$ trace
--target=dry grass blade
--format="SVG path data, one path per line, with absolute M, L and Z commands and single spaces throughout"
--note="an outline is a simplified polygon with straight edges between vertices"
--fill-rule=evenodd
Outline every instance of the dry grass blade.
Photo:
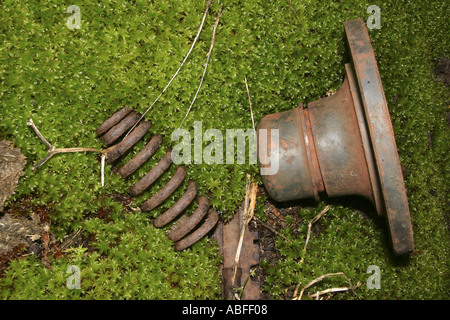
M 297 298 L 296 293 L 295 291 L 294 294 L 294 300 L 300 300 L 302 297 L 305 290 L 310 287 L 326 278 L 336 276 L 344 276 L 349 283 L 350 283 L 351 288 L 352 286 L 350 282 L 343 272 L 339 272 L 337 273 L 331 273 L 325 274 L 313 280 L 305 286 L 303 287 L 298 296 Z
M 293 294 L 293 299 L 291 300 L 299 300 L 297 299 L 298 297 L 298 291 L 300 287 L 301 283 L 302 282 L 299 282 L 296 287 Z
M 242 213 L 240 224 L 240 236 L 236 252 L 235 257 L 233 268 L 232 280 L 231 282 L 233 287 L 235 287 L 235 281 L 237 269 L 240 257 L 240 254 L 242 249 L 243 239 L 245 235 L 245 229 L 243 221 L 247 221 L 247 215 L 249 199 L 250 195 L 249 193 L 250 179 L 248 175 L 248 181 L 246 187 L 246 193 L 244 201 L 244 209 Z
M 255 221 L 260 224 L 277 235 L 283 238 L 288 241 L 292 241 L 291 240 L 282 234 L 280 233 L 269 225 L 265 223 L 255 216 L 254 217 Z
M 101 186 L 104 187 L 104 170 L 105 164 L 106 154 L 101 154 Z
M 248 210 L 246 225 L 253 219 L 254 215 L 254 211 L 256 203 L 257 191 L 258 187 L 256 183 L 252 183 L 250 189 L 250 202 Z
M 242 213 L 240 224 L 240 236 L 236 252 L 233 268 L 232 280 L 231 282 L 234 288 L 235 282 L 236 274 L 240 258 L 245 232 L 247 226 L 254 214 L 254 210 L 256 201 L 256 196 L 257 186 L 255 183 L 251 183 L 251 178 L 248 174 L 248 181 L 246 187 L 246 194 L 244 204 L 244 209 Z
M 359 287 L 361 285 L 360 281 L 356 286 L 352 286 L 352 285 L 348 278 L 347 280 L 351 286 L 347 287 L 343 287 L 331 288 L 320 291 L 317 292 L 309 296 L 311 297 L 315 297 L 317 301 L 318 300 L 320 296 L 324 295 L 329 293 L 342 292 L 350 290 L 353 290 Z
M 251 101 L 249 89 L 247 79 L 245 76 L 244 80 L 246 87 L 247 94 L 248 96 L 250 112 L 251 112 L 251 116 L 252 124 L 255 136 L 256 139 L 256 131 L 254 119 L 252 107 L 252 103 Z
M 132 127 L 127 133 L 124 138 L 130 134 L 138 124 L 145 116 L 148 112 L 159 99 L 167 89 L 178 74 L 181 69 L 188 58 L 194 47 L 197 41 L 200 34 L 210 6 L 212 0 L 209 0 L 206 7 L 202 20 L 196 35 L 190 48 L 188 52 L 183 60 L 181 64 L 170 80 L 160 94 L 146 110 L 140 118 Z
M 306 255 L 307 248 L 310 238 L 311 231 L 312 227 L 312 225 L 320 219 L 331 207 L 331 205 L 327 205 L 324 209 L 309 222 L 307 236 L 305 243 L 305 245 L 303 251 L 303 256 L 300 262 L 302 264 Z
M 222 8 L 220 8 L 219 12 L 216 19 L 213 29 L 213 31 L 211 43 L 209 51 L 207 54 L 207 57 L 203 73 L 198 87 L 194 97 L 189 107 L 187 112 L 180 125 L 179 128 L 181 128 L 181 127 L 188 116 L 197 97 L 202 85 L 205 76 L 214 44 L 215 36 L 216 31 L 220 17 Z
M 310 296 L 310 297 L 314 297 L 317 300 L 319 300 L 319 298 L 322 294 L 323 295 L 330 293 L 341 292 L 347 291 L 352 289 L 349 287 L 339 287 L 337 288 L 330 288 L 325 290 L 319 291 L 311 295 Z

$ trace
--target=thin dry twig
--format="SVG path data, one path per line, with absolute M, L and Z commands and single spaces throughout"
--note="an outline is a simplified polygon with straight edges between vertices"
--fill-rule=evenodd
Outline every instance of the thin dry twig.
M 180 125 L 179 128 L 181 128 L 184 122 L 188 116 L 195 101 L 201 88 L 206 72 L 209 62 L 212 51 L 214 45 L 215 35 L 222 9 L 222 7 L 221 7 L 218 14 L 214 25 L 210 48 L 208 54 L 207 52 L 207 57 L 203 73 L 198 87 L 194 97 L 189 107 L 187 112 Z
M 242 213 L 240 224 L 240 236 L 236 252 L 233 268 L 232 282 L 233 288 L 235 285 L 235 279 L 238 266 L 242 249 L 243 242 L 246 228 L 251 219 L 248 217 L 253 217 L 256 200 L 256 196 L 257 186 L 256 184 L 251 182 L 251 177 L 252 176 L 248 175 L 248 181 L 246 187 L 246 194 L 244 202 L 244 209 Z
M 246 86 L 247 95 L 248 95 L 249 104 L 251 115 L 252 124 L 254 132 L 255 137 L 256 139 L 256 132 L 254 119 L 252 107 L 252 103 L 251 101 L 249 89 L 247 79 L 245 76 L 244 81 L 244 82 Z
M 107 154 L 103 153 L 101 155 L 101 185 L 103 188 L 104 184 L 104 171 L 106 155 Z
M 246 225 L 248 225 L 254 216 L 254 210 L 256 205 L 256 201 L 258 185 L 256 183 L 252 183 L 250 189 L 250 204 L 249 206 L 247 218 Z
M 305 290 L 315 284 L 321 281 L 326 278 L 336 276 L 344 276 L 349 283 L 350 283 L 350 287 L 353 288 L 350 281 L 349 280 L 342 271 L 337 273 L 328 273 L 321 276 L 313 280 L 305 286 L 303 287 L 298 296 L 296 296 L 296 292 L 294 292 L 294 296 L 293 300 L 300 300 L 302 297 Z
M 246 192 L 244 202 L 244 209 L 241 216 L 240 215 L 241 221 L 239 221 L 240 229 L 240 236 L 238 244 L 236 251 L 234 263 L 233 268 L 232 281 L 231 281 L 233 288 L 235 285 L 235 279 L 241 251 L 242 247 L 243 240 L 245 233 L 245 227 L 244 222 L 248 221 L 247 220 L 248 208 L 249 199 L 250 195 L 249 191 L 250 181 L 250 177 L 248 174 L 248 179 L 246 187 Z
M 31 126 L 34 131 L 38 136 L 43 143 L 49 148 L 47 156 L 38 163 L 37 164 L 33 166 L 33 171 L 42 165 L 54 155 L 60 153 L 86 152 L 90 152 L 103 153 L 103 150 L 100 149 L 90 148 L 77 147 L 73 148 L 57 148 L 50 144 L 43 136 L 38 129 L 31 118 L 27 123 L 28 126 Z
M 291 300 L 297 300 L 298 295 L 298 291 L 300 287 L 301 283 L 302 282 L 299 282 L 296 287 L 293 294 L 293 299 Z
M 353 290 L 357 288 L 361 285 L 361 282 L 359 282 L 356 286 L 352 286 L 349 280 L 350 286 L 348 287 L 343 287 L 331 288 L 320 291 L 317 292 L 311 295 L 308 296 L 313 297 L 315 297 L 317 301 L 321 295 L 324 295 L 329 293 L 342 292 L 350 290 Z
M 29 119 L 27 123 L 28 126 L 31 126 L 40 139 L 47 147 L 49 149 L 53 148 L 53 147 L 45 138 L 40 132 L 36 126 L 35 125 L 32 119 Z
M 280 233 L 276 230 L 274 229 L 269 225 L 265 223 L 255 216 L 254 217 L 255 221 L 260 224 L 269 230 L 288 241 L 292 241 L 289 239 L 285 236 Z
M 289 0 L 286 0 L 290 8 L 294 14 L 295 16 L 295 18 L 298 22 L 298 15 L 297 13 L 291 4 Z
M 305 245 L 303 251 L 303 256 L 301 259 L 300 263 L 303 263 L 305 257 L 308 244 L 309 243 L 312 226 L 312 225 L 320 219 L 331 207 L 331 205 L 327 205 L 324 209 L 309 222 L 308 226 L 307 239 L 306 237 Z
M 210 6 L 212 0 L 209 0 L 206 7 L 202 20 L 196 35 L 190 48 L 187 54 L 183 60 L 181 64 L 170 80 L 159 95 L 147 109 L 140 118 L 131 128 L 127 133 L 124 138 L 130 134 L 138 124 L 145 116 L 148 112 L 164 93 L 178 74 L 181 69 L 188 58 L 194 47 L 198 39 L 200 34 Z

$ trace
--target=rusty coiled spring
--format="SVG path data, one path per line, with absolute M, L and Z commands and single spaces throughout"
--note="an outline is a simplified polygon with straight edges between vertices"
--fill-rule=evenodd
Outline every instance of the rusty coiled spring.
M 105 153 L 107 163 L 114 163 L 137 143 L 147 132 L 151 126 L 151 122 L 144 120 L 129 134 L 119 142 L 113 145 L 120 138 L 141 118 L 140 114 L 128 108 L 124 107 L 115 113 L 102 124 L 96 133 L 108 148 Z M 198 208 L 191 215 L 183 214 L 187 217 L 179 220 L 183 222 L 168 234 L 168 238 L 175 242 L 174 251 L 180 251 L 189 247 L 202 238 L 216 225 L 219 219 L 217 212 L 209 208 L 209 200 L 204 196 L 197 196 Z M 199 188 L 195 181 L 189 179 L 187 190 L 175 204 L 153 221 L 154 226 L 160 228 L 177 218 L 196 197 Z M 170 181 L 155 194 L 141 205 L 141 211 L 150 211 L 162 204 L 182 183 L 186 176 L 186 169 L 182 166 L 178 166 Z M 142 150 L 116 172 L 123 178 L 127 178 L 149 159 L 160 147 L 162 140 L 162 136 L 154 135 Z M 150 187 L 172 164 L 171 150 L 168 150 L 163 158 L 141 179 L 129 188 L 129 193 L 133 198 L 140 194 Z

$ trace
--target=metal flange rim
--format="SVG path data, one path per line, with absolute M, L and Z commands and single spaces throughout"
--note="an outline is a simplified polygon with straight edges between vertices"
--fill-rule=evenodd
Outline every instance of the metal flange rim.
M 361 18 L 345 22 L 344 25 L 356 75 L 369 134 L 375 159 L 383 200 L 394 252 L 398 254 L 405 254 L 414 251 L 414 242 L 408 202 L 395 139 L 389 112 L 375 56 L 364 21 Z

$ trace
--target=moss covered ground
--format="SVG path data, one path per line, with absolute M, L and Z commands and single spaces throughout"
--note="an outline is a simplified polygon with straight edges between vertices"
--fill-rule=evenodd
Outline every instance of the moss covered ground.
M 164 205 L 150 213 L 125 212 L 120 202 L 110 195 L 123 193 L 152 167 L 171 144 L 170 135 L 180 124 L 197 89 L 211 40 L 212 28 L 219 8 L 223 7 L 213 50 L 203 85 L 184 127 L 192 131 L 195 121 L 202 121 L 203 129 L 249 129 L 252 125 L 244 80 L 247 76 L 256 123 L 266 114 L 292 109 L 300 103 L 316 100 L 330 90 L 338 90 L 344 78 L 344 63 L 349 61 L 342 22 L 359 17 L 368 19 L 367 7 L 374 4 L 380 7 L 381 28 L 369 30 L 389 106 L 404 174 L 417 250 L 407 260 L 392 256 L 384 224 L 364 218 L 353 206 L 336 202 L 319 222 L 321 232 L 312 237 L 304 262 L 300 263 L 308 222 L 325 206 L 325 202 L 303 207 L 297 212 L 304 222 L 282 230 L 275 242 L 282 258 L 276 263 L 261 261 L 266 276 L 263 289 L 276 299 L 288 298 L 285 289 L 308 283 L 324 273 L 344 272 L 353 284 L 362 283 L 358 289 L 333 296 L 337 299 L 446 299 L 450 297 L 448 206 L 449 152 L 449 126 L 446 120 L 450 98 L 449 89 L 432 74 L 436 61 L 449 55 L 449 9 L 446 1 L 282 1 L 213 1 L 198 42 L 180 73 L 146 118 L 152 121 L 151 133 L 165 135 L 162 149 L 129 180 L 124 181 L 107 166 L 105 188 L 100 187 L 100 160 L 95 153 L 62 154 L 54 157 L 34 172 L 31 167 L 47 154 L 46 148 L 26 123 L 31 117 L 46 138 L 57 147 L 102 147 L 94 132 L 104 120 L 124 105 L 143 113 L 162 90 L 187 53 L 201 21 L 206 1 L 77 1 L 73 3 L 81 9 L 80 29 L 67 28 L 69 3 L 62 1 L 1 1 L 0 6 L 0 138 L 13 140 L 27 158 L 26 171 L 8 205 L 29 197 L 34 206 L 51 208 L 51 231 L 58 240 L 80 228 L 93 239 L 89 247 L 79 247 L 57 258 L 50 257 L 53 273 L 32 255 L 12 260 L 0 280 L 0 298 L 5 299 L 221 299 L 220 255 L 213 239 L 204 239 L 186 251 L 175 253 L 164 229 L 155 229 L 150 222 L 174 203 L 183 190 L 178 191 Z M 204 164 L 187 164 L 188 176 L 198 182 L 201 193 L 210 197 L 213 207 L 227 220 L 245 196 L 246 173 L 261 183 L 257 166 L 252 164 Z M 78 265 L 81 271 L 81 290 L 67 289 L 68 265 Z M 379 266 L 381 273 L 381 289 L 369 289 L 366 285 L 369 265 Z M 325 280 L 316 289 L 346 286 L 346 280 L 338 277 Z M 158 182 L 155 191 L 167 182 L 173 172 L 168 172 Z M 150 194 L 135 198 L 130 206 L 138 207 Z M 259 203 L 256 214 L 261 220 L 265 219 L 265 207 Z M 108 208 L 109 220 L 94 214 L 103 208 Z

